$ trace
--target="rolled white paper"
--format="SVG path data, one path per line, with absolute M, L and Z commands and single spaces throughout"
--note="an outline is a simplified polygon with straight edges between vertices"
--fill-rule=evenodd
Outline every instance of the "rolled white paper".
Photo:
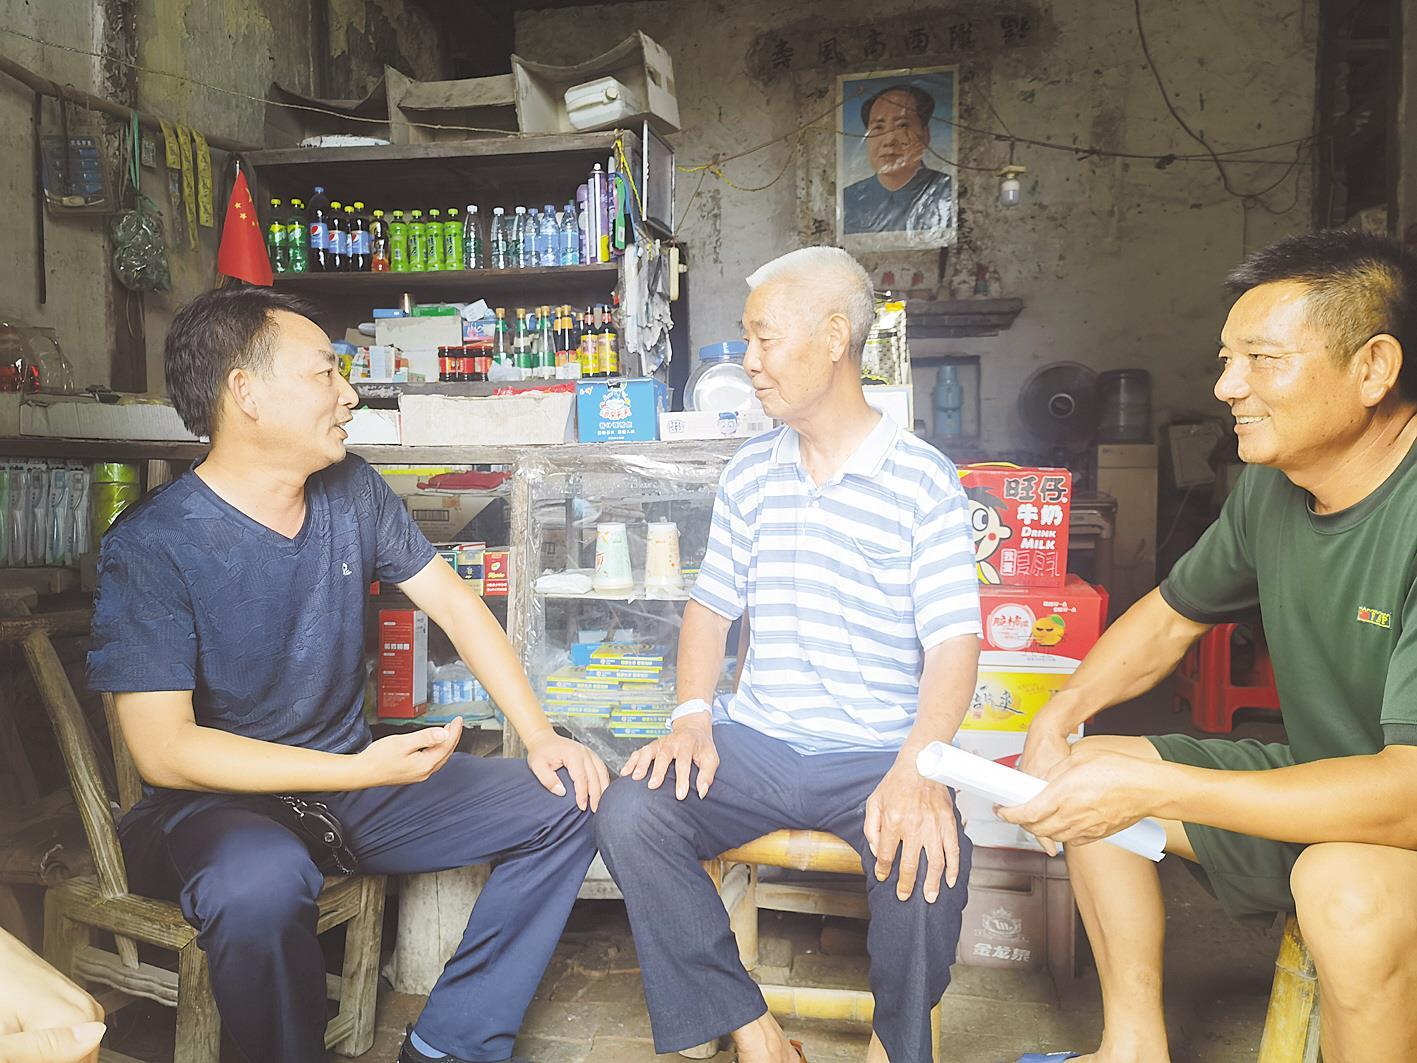
M 928 779 L 989 798 L 1002 806 L 1015 806 L 1029 801 L 1046 787 L 1046 781 L 937 740 L 924 748 L 917 757 L 917 770 Z M 1157 820 L 1146 818 L 1103 840 L 1154 861 L 1160 861 L 1164 855 L 1165 830 Z

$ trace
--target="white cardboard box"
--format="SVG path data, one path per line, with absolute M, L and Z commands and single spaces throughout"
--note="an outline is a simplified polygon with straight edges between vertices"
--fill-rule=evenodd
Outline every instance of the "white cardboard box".
M 150 403 L 115 404 L 100 403 L 91 397 L 71 396 L 29 396 L 19 409 L 19 430 L 21 435 L 81 439 L 114 439 L 197 442 L 198 438 L 189 432 L 174 408 L 169 405 Z
M 868 385 L 862 388 L 867 403 L 884 415 L 891 418 L 901 427 L 910 432 L 914 432 L 913 403 L 913 388 L 908 385 Z
M 698 411 L 663 412 L 659 416 L 660 440 L 684 440 L 752 437 L 771 430 L 774 425 L 772 419 L 760 413 Z
M 401 444 L 402 440 L 400 414 L 395 410 L 361 408 L 354 410 L 352 420 L 344 426 L 348 436 L 346 443 L 353 445 Z
M 400 397 L 403 443 L 408 446 L 540 444 L 571 442 L 575 440 L 575 396 L 573 392 L 545 392 L 535 391 L 503 396 L 477 397 L 438 395 L 404 395 Z
M 441 346 L 456 346 L 462 344 L 462 318 L 455 314 L 424 317 L 380 318 L 375 323 L 375 344 L 398 347 L 401 351 L 420 350 L 435 350 Z
M 638 30 L 611 50 L 575 66 L 565 67 L 530 62 L 514 54 L 511 58 L 515 83 L 515 102 L 519 127 L 522 133 L 568 133 L 577 131 L 567 116 L 565 93 L 568 89 L 610 74 L 624 85 L 647 107 L 643 114 L 621 117 L 616 124 L 623 127 L 635 125 L 638 119 L 646 118 L 661 132 L 670 133 L 679 131 L 680 123 L 672 61 L 666 49 Z

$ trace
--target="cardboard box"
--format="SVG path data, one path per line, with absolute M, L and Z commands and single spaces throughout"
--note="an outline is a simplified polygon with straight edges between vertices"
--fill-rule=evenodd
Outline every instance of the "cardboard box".
M 1105 628 L 1108 606 L 1108 592 L 1070 574 L 1061 588 L 1040 588 L 988 585 L 980 587 L 980 606 L 983 631 L 983 649 L 999 651 L 1027 651 L 1080 662 L 1096 642 Z
M 651 441 L 658 439 L 659 415 L 666 411 L 669 391 L 663 382 L 650 378 L 580 383 L 576 389 L 576 407 L 579 439 L 581 443 L 608 442 Z
M 666 50 L 642 32 L 636 32 L 614 48 L 583 63 L 567 67 L 533 63 L 513 54 L 511 60 L 513 71 L 517 120 L 522 133 L 569 133 L 579 131 L 569 122 L 565 100 L 566 90 L 607 75 L 621 82 L 647 108 L 640 114 L 620 117 L 613 125 L 631 128 L 638 119 L 648 119 L 660 132 L 671 133 L 679 131 L 680 123 L 672 62 Z
M 966 730 L 1025 732 L 1038 712 L 1063 685 L 1076 669 L 1078 662 L 1072 659 L 1024 651 L 1004 651 L 986 650 L 981 653 L 976 690 L 961 726 L 961 733 Z
M 168 441 L 200 441 L 186 427 L 173 407 L 164 403 L 140 402 L 101 403 L 88 396 L 26 396 L 17 411 L 20 435 L 83 439 L 114 439 Z
M 576 396 L 570 392 L 526 391 L 502 396 L 480 397 L 440 395 L 402 395 L 399 400 L 402 417 L 404 446 L 552 444 L 575 441 L 574 422 Z
M 375 344 L 397 347 L 402 351 L 415 350 L 435 350 L 440 346 L 456 346 L 462 344 L 462 320 L 457 314 L 447 315 L 417 316 L 378 319 L 375 323 Z
M 426 614 L 418 610 L 386 609 L 379 612 L 378 698 L 377 711 L 381 718 L 412 718 L 418 716 L 428 701 L 428 657 L 427 646 L 428 622 Z
M 977 847 L 974 851 L 967 904 L 963 913 L 957 956 L 959 963 L 1023 971 L 1047 971 L 1059 985 L 1075 978 L 1076 914 L 1074 897 L 1064 856 L 1050 857 L 1041 852 L 1023 852 Z
M 774 425 L 772 419 L 760 413 L 697 411 L 663 412 L 659 417 L 660 440 L 740 438 L 748 438 L 771 430 Z
M 454 542 L 467 524 L 473 520 L 494 500 L 483 492 L 455 491 L 436 493 L 429 491 L 420 491 L 415 494 L 404 496 L 404 502 L 413 521 L 432 543 Z
M 344 426 L 347 433 L 346 443 L 352 445 L 391 444 L 396 446 L 402 442 L 400 416 L 397 410 L 359 408 L 353 411 L 353 419 Z
M 873 385 L 863 386 L 863 394 L 868 404 L 908 432 L 914 432 L 913 399 L 913 387 L 909 385 Z
M 1066 575 L 1069 514 L 1072 493 L 1071 472 L 1061 468 L 1026 468 L 997 463 L 962 466 L 958 472 L 969 498 L 977 570 L 982 584 L 1062 587 Z
M 510 549 L 488 550 L 484 558 L 485 583 L 484 596 L 489 597 L 506 597 L 509 593 L 510 571 Z

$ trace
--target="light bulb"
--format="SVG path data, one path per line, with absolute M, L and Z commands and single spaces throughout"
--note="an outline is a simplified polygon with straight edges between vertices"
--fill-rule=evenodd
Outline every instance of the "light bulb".
M 1024 167 L 1009 164 L 1000 170 L 999 202 L 1001 206 L 1010 207 L 1018 205 L 1021 200 L 1021 184 L 1019 177 L 1022 173 L 1026 172 Z

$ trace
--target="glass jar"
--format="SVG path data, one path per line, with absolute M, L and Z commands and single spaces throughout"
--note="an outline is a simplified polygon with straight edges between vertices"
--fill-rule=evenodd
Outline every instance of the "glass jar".
M 699 363 L 686 383 L 684 404 L 686 410 L 721 412 L 763 412 L 750 378 L 742 365 L 748 346 L 742 341 L 729 341 L 699 348 Z

